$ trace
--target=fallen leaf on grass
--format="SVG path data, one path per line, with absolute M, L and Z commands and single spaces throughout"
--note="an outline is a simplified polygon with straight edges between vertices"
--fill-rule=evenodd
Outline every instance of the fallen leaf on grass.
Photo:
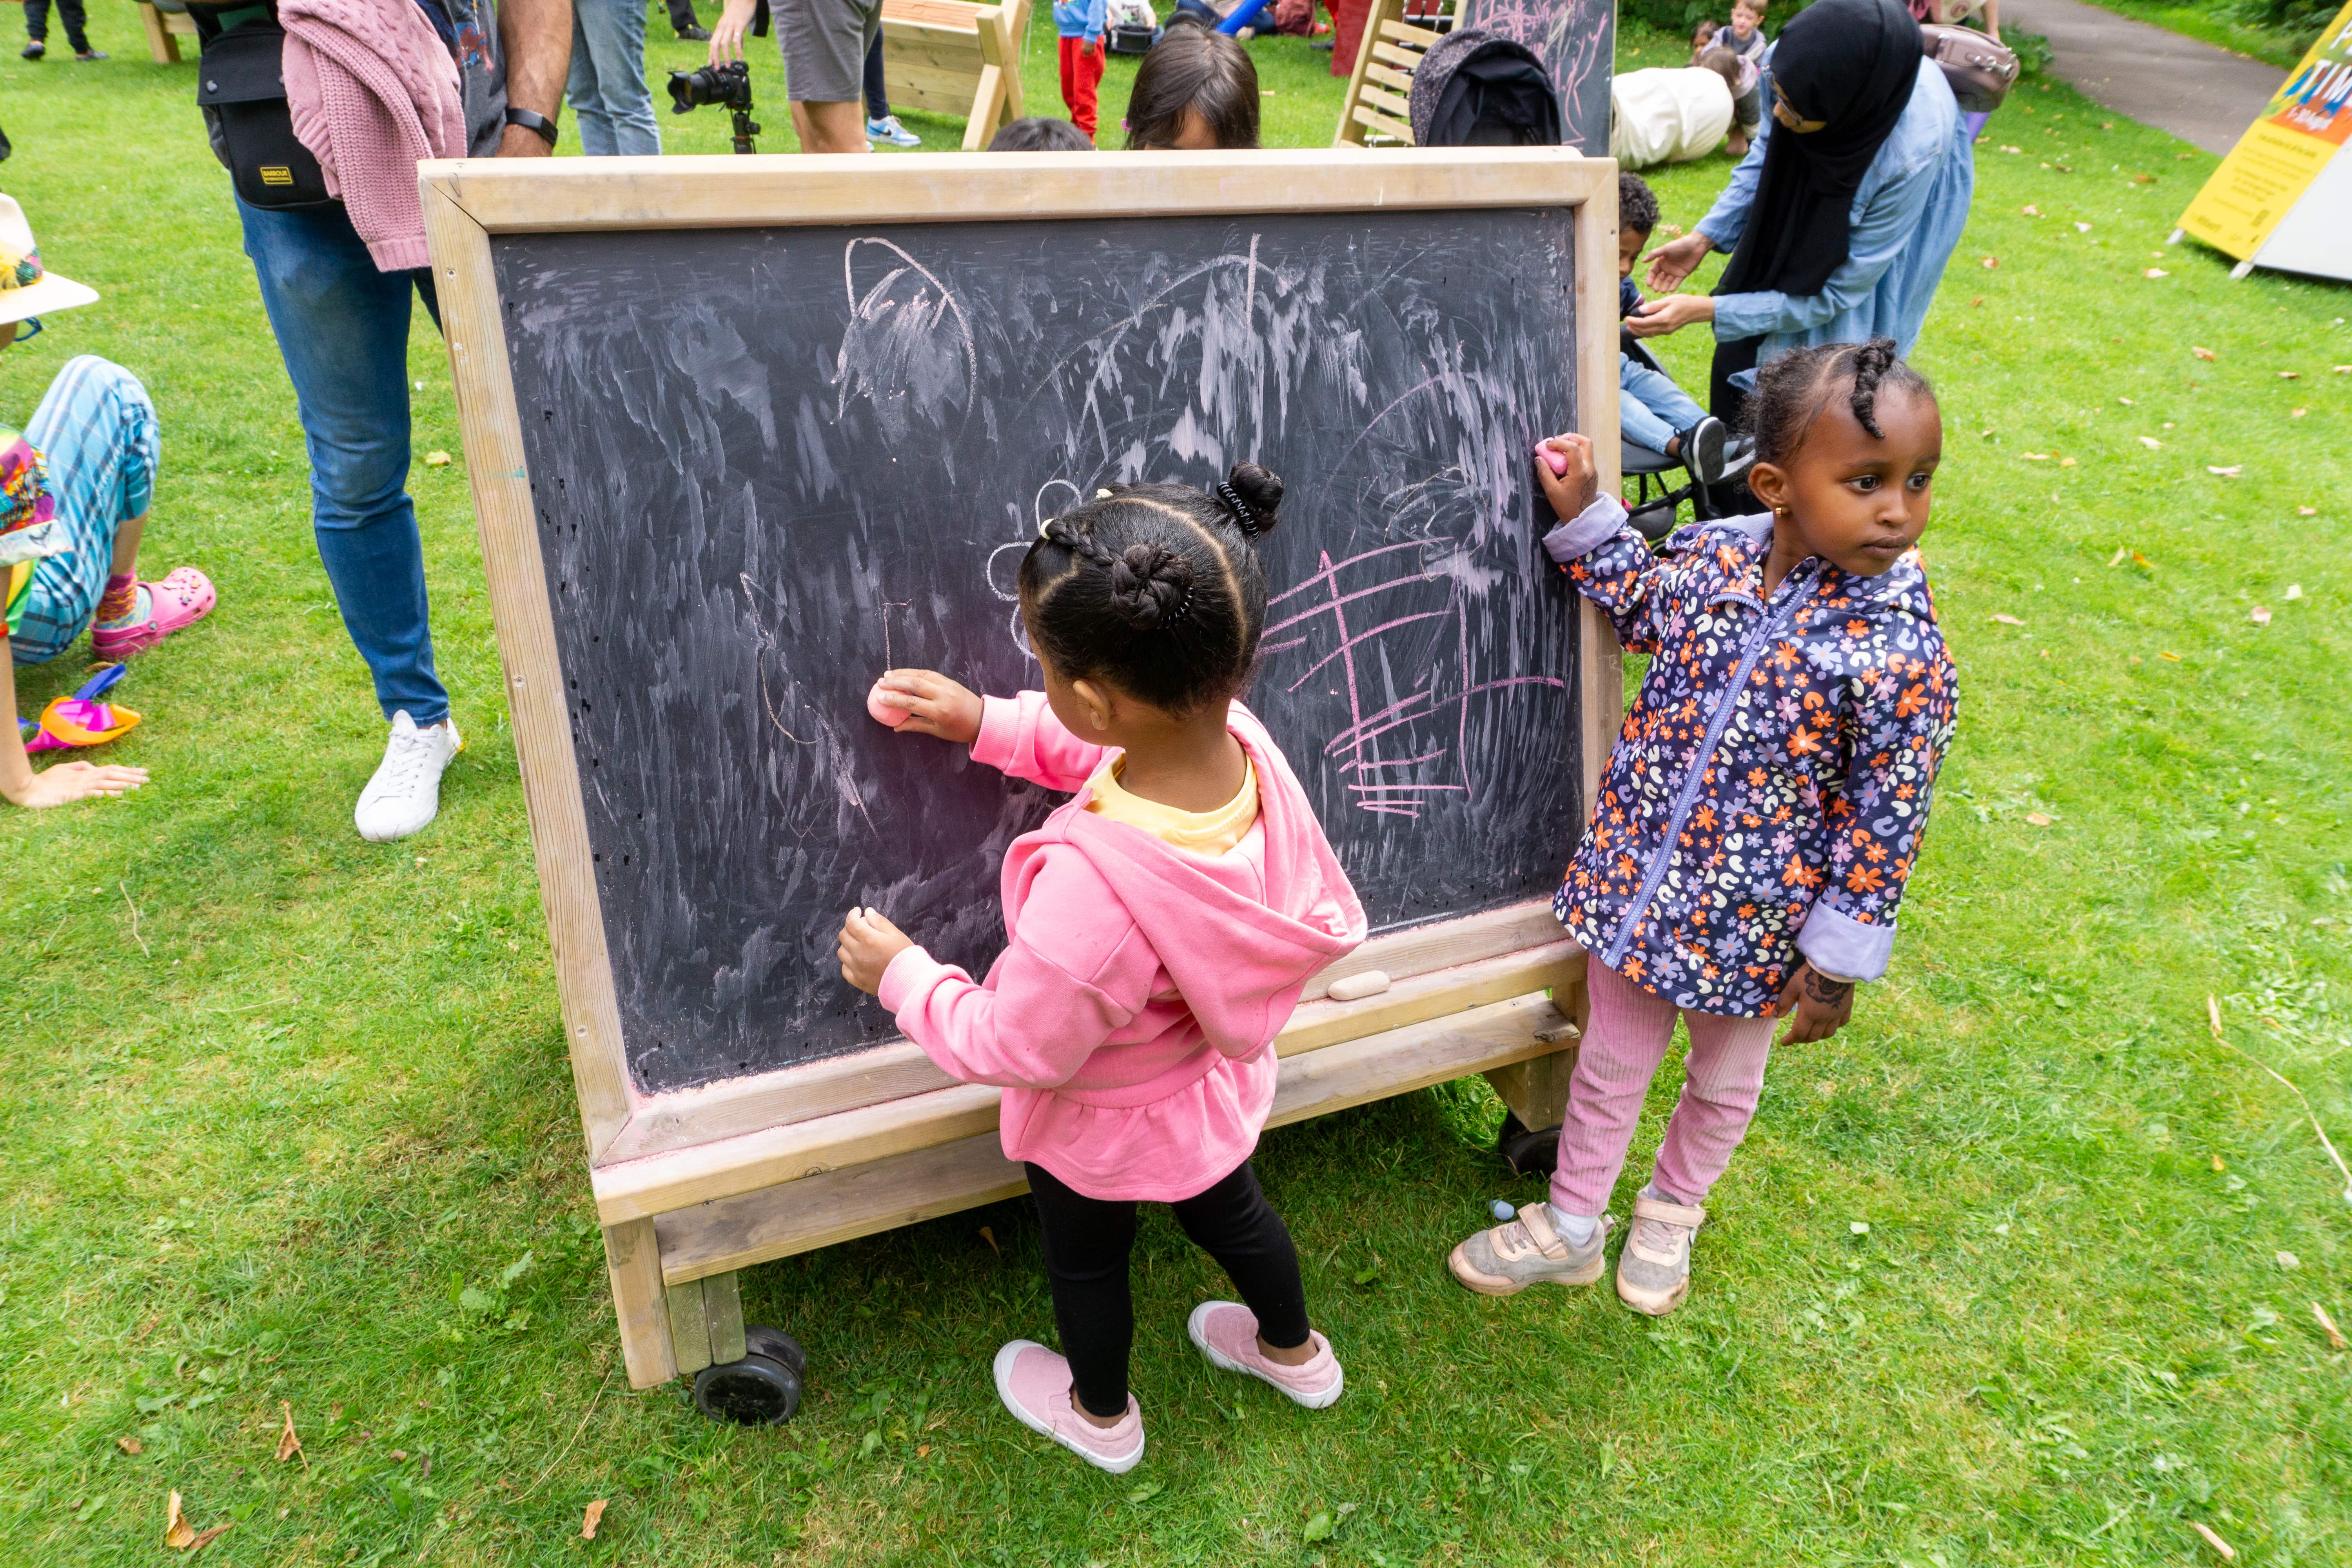
M 2295 510 L 2298 515 L 2306 517 L 2317 515 L 2317 508 L 2298 505 Z
M 2347 1348 L 2347 1342 L 2334 1321 L 2320 1304 L 2315 1301 L 2311 1305 L 2314 1318 L 2326 1334 L 2331 1349 L 2341 1351 Z
M 2234 478 L 2242 477 L 2242 463 L 2225 466 L 2207 465 L 2207 472 L 2217 477 Z
M 2111 568 L 2121 564 L 2129 558 L 2131 553 L 2127 548 L 2119 546 L 2113 556 L 2109 559 L 2107 565 Z
M 2128 397 L 2119 395 L 2116 401 L 2121 405 L 2126 406 L 2136 406 L 2135 400 Z
M 2021 619 L 2004 613 L 1998 613 L 1990 617 L 1993 623 L 2015 626 L 2022 626 L 2026 624 Z
M 2292 601 L 2301 598 L 2303 594 L 2300 584 L 2290 584 L 2284 593 L 2283 599 Z
M 118 1448 L 126 1455 L 136 1456 L 143 1451 L 143 1444 L 136 1436 L 123 1436 L 116 1439 Z
M 1001 1256 L 1001 1248 L 990 1226 L 983 1226 L 978 1228 L 981 1238 L 991 1247 L 992 1251 Z
M 2212 1170 L 2217 1173 L 2226 1171 L 2227 1167 L 2226 1162 L 2218 1154 L 2211 1154 L 2210 1158 Z
M 2307 409 L 2298 407 L 2290 411 L 2290 418 L 2301 418 L 2306 416 Z
M 2231 1545 L 2209 1527 L 2201 1522 L 2191 1521 L 2190 1527 L 2207 1544 L 2225 1561 L 2234 1562 L 2238 1554 Z
M 2181 662 L 2181 656 L 2168 650 L 2159 650 L 2159 657 L 2172 662 Z
M 580 1534 L 582 1539 L 592 1540 L 596 1538 L 602 1519 L 608 1506 L 608 1500 L 598 1499 L 586 1505 Z
M 447 466 L 451 460 L 450 455 L 445 450 L 436 449 L 427 453 L 425 458 L 425 466 L 432 467 Z
M 2255 605 L 2250 612 L 2250 621 L 2259 626 L 2265 626 L 2271 623 L 2273 614 L 2266 606 Z
M 2074 226 L 2078 233 L 2088 234 L 2092 229 L 2092 225 L 2085 222 L 2076 221 Z
M 2020 454 L 2021 460 L 2042 461 L 2050 460 L 2054 454 L 2026 452 Z
M 2142 174 L 2132 176 L 2133 182 L 2142 184 L 2155 184 L 2156 176 L 2152 174 Z
M 2158 279 L 2168 277 L 2168 273 L 2166 269 L 2156 268 L 2150 268 L 2144 270 L 2143 277 L 2152 279 Z
M 1997 268 L 2000 264 L 1997 257 L 1988 256 L 1982 258 L 1981 265 L 1988 269 Z
M 2073 467 L 2077 466 L 2077 460 L 2070 457 L 2066 457 L 2060 459 L 2060 467 Z
M 2032 205 L 2025 205 L 2021 210 L 2022 216 L 2032 217 L 2040 217 L 2044 216 L 2037 206 Z
M 1328 1539 L 1336 1531 L 1336 1524 L 1329 1511 L 1323 1510 L 1318 1512 L 1307 1521 L 1302 1532 L 1302 1539 L 1309 1543 Z
M 2060 164 L 2053 165 L 2056 172 L 2063 174 L 2072 174 L 2071 165 Z
M 1164 1483 L 1156 1480 L 1146 1482 L 1135 1488 L 1126 1494 L 1126 1500 L 1131 1505 L 1139 1506 L 1149 1501 L 1164 1490 Z
M 2301 373 L 2294 370 L 2284 370 L 2277 373 L 2278 378 L 2287 380 L 2295 380 L 2301 378 Z
M 290 1408 L 290 1402 L 280 1400 L 284 1419 L 275 1453 L 277 1462 L 283 1463 L 294 1456 L 301 1455 L 306 1471 L 309 1468 L 307 1457 L 298 1435 Z
M 2022 147 L 2009 145 L 2002 145 L 1998 150 L 2003 153 L 2012 154 L 2022 154 Z
M 2274 1252 L 2274 1260 L 2282 1269 L 2293 1271 L 2300 1268 L 2300 1258 L 2291 1251 L 2282 1249 Z
M 183 1510 L 181 1492 L 174 1490 L 169 1494 L 164 1544 L 177 1551 L 191 1552 L 200 1549 L 226 1531 L 232 1525 L 224 1523 L 199 1533 L 185 1520 Z
M 2028 813 L 2024 819 L 2028 824 L 2039 827 L 2044 827 L 2053 825 L 2053 819 L 2042 812 Z
M 2154 563 L 2139 552 L 2134 551 L 2130 556 L 2135 564 L 2150 571 L 2154 570 Z
M 2332 367 L 2332 374 L 2352 374 L 2352 365 L 2336 365 Z
M 2192 346 L 2190 351 L 2195 357 L 2200 360 L 2210 362 L 2216 359 L 2216 352 L 2209 348 L 2199 346 Z
M 2162 448 L 2163 441 L 2151 437 L 2143 436 L 2137 438 L 2143 446 L 2151 450 L 2157 450 Z

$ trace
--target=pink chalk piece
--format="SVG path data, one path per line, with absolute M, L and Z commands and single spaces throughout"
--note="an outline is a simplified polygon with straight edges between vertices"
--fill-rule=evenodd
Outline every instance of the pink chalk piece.
M 895 729 L 904 724 L 910 716 L 907 708 L 892 705 L 885 700 L 885 687 L 878 679 L 869 691 L 866 704 L 870 716 L 878 722 Z
M 1538 455 L 1557 477 L 1564 477 L 1568 468 L 1568 460 L 1564 455 L 1549 447 L 1539 446 L 1537 449 Z

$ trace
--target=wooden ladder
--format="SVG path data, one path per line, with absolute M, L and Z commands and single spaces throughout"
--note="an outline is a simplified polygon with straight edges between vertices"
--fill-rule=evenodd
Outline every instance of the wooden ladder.
M 1415 144 L 1411 124 L 1410 96 L 1413 74 L 1424 54 L 1444 36 L 1438 31 L 1403 20 L 1404 0 L 1373 0 L 1360 36 L 1358 58 L 1347 89 L 1334 146 L 1367 147 L 1374 140 L 1408 146 Z

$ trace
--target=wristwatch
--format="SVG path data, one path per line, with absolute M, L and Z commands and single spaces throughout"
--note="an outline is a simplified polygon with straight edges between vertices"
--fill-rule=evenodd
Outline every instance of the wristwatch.
M 559 131 L 556 121 L 528 110 L 510 106 L 505 110 L 504 117 L 506 124 L 523 127 L 541 137 L 551 149 L 558 143 Z

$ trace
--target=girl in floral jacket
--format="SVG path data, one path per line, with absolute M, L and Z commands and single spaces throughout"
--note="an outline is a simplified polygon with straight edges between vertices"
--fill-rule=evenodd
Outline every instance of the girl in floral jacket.
M 1758 457 L 1750 482 L 1771 513 L 1686 527 L 1654 559 L 1617 500 L 1599 495 L 1589 440 L 1571 434 L 1540 443 L 1537 475 L 1561 521 L 1542 541 L 1581 593 L 1609 614 L 1625 647 L 1654 657 L 1602 780 L 1593 816 L 1553 905 L 1587 951 L 1591 1014 L 1575 1068 L 1549 1200 L 1454 1248 L 1452 1272 L 1474 1291 L 1507 1296 L 1535 1283 L 1591 1284 L 1601 1276 L 1608 1206 L 1647 1087 L 1667 1051 L 1678 1010 L 1690 1029 L 1687 1077 L 1615 1275 L 1618 1295 L 1636 1310 L 1661 1316 L 1681 1303 L 1703 1201 L 1743 1137 L 1757 1104 L 1775 1017 L 1792 1016 L 1783 1044 L 1825 1039 L 1848 1019 L 1853 984 L 1881 977 L 1891 955 L 1896 909 L 1926 826 L 1932 780 L 1954 723 L 1957 673 L 1937 628 L 1916 542 L 1927 524 L 1943 435 L 1933 391 L 1883 340 L 1792 351 L 1760 373 L 1753 409 Z

